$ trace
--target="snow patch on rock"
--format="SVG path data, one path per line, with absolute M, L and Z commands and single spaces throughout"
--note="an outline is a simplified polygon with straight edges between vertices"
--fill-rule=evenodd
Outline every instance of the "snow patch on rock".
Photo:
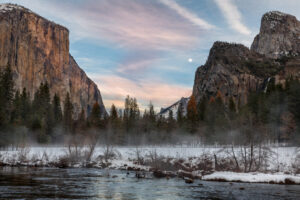
M 11 4 L 8 3 L 4 4 L 0 4 L 0 11 L 1 13 L 5 13 L 11 11 L 15 9 L 25 10 L 25 9 L 25 8 L 16 4 Z M 30 10 L 28 10 L 26 9 L 28 11 Z

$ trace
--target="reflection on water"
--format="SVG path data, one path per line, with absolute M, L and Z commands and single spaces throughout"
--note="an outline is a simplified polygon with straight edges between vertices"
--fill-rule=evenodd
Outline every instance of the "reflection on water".
M 39 168 L 16 168 L 6 167 L 0 169 L 0 199 L 94 199 L 118 199 L 122 200 L 143 199 L 224 199 L 300 199 L 300 186 L 292 185 L 251 184 L 241 183 L 225 183 L 198 181 L 192 184 L 187 184 L 181 179 L 137 179 L 134 172 L 129 174 L 125 171 L 114 170 L 84 169 L 61 169 Z M 110 174 L 109 178 L 106 174 Z

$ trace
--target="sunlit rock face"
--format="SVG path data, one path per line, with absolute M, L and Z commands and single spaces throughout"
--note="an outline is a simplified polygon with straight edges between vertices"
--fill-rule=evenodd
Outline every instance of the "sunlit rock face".
M 294 16 L 276 11 L 272 11 L 264 14 L 261 20 L 261 24 L 260 33 L 256 36 L 250 50 L 252 50 L 259 53 L 271 58 L 278 58 L 289 55 L 295 56 L 296 55 L 300 55 L 300 22 Z
M 74 104 L 75 112 L 75 117 L 83 108 L 88 112 L 97 100 L 105 114 L 105 111 L 100 92 L 94 82 L 88 78 L 84 71 L 79 67 L 69 52 L 69 31 L 64 27 L 48 20 L 38 15 L 23 7 L 11 4 L 0 4 L 0 69 L 10 65 L 13 71 L 16 85 L 16 89 L 21 90 L 25 87 L 30 93 L 32 98 L 35 92 L 38 88 L 40 84 L 47 81 L 50 87 L 51 97 L 56 93 L 60 95 L 62 101 L 69 91 L 71 99 Z

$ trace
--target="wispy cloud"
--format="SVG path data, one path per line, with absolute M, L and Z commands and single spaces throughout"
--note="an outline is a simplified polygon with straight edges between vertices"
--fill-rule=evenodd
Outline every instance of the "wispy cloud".
M 14 0 L 17 2 L 27 5 L 35 11 L 44 15 L 49 16 L 53 19 L 57 19 L 68 27 L 71 31 L 72 39 L 80 40 L 89 39 L 96 43 L 103 45 L 107 45 L 111 48 L 117 49 L 122 48 L 126 50 L 126 56 L 119 60 L 120 61 L 119 68 L 116 72 L 131 74 L 140 73 L 143 69 L 147 69 L 155 64 L 158 57 L 162 58 L 165 52 L 185 52 L 199 44 L 205 35 L 205 31 L 214 26 L 198 17 L 197 15 L 182 7 L 174 1 L 164 0 L 143 1 L 137 0 L 107 0 L 95 1 L 91 0 L 79 1 L 64 1 L 54 0 L 50 1 L 28 0 Z M 91 63 L 88 60 L 84 63 Z
M 238 32 L 242 34 L 249 35 L 251 34 L 251 32 L 247 26 L 242 23 L 242 19 L 241 14 L 237 7 L 233 2 L 233 0 L 214 0 L 218 6 L 222 13 L 226 19 L 231 28 Z
M 140 72 L 141 73 L 143 74 L 146 70 L 150 69 L 151 67 L 152 66 L 160 60 L 162 59 L 163 52 L 160 53 L 160 55 L 157 53 L 161 51 L 145 50 L 142 50 L 138 51 L 130 52 L 126 57 L 122 59 L 121 63 L 118 66 L 116 72 L 120 73 L 124 75 L 129 75 L 138 76 Z
M 160 2 L 164 4 L 178 13 L 179 15 L 188 20 L 194 24 L 199 26 L 200 28 L 205 29 L 211 29 L 215 26 L 210 24 L 204 20 L 200 18 L 195 14 L 183 7 L 179 5 L 179 4 L 172 0 L 160 0 Z
M 143 49 L 147 48 L 163 50 L 184 49 L 191 47 L 199 41 L 200 35 L 199 29 L 191 24 L 196 24 L 205 29 L 211 28 L 212 26 L 173 2 L 169 1 L 149 1 L 131 0 L 127 1 L 123 0 L 107 0 L 95 1 L 91 0 L 81 1 L 60 1 L 56 0 L 43 2 L 36 0 L 14 0 L 17 2 L 22 2 L 29 5 L 36 10 L 64 21 L 73 32 L 74 36 L 78 38 L 92 38 L 100 41 L 111 42 L 117 47 L 136 48 Z M 161 2 L 169 6 L 162 6 Z

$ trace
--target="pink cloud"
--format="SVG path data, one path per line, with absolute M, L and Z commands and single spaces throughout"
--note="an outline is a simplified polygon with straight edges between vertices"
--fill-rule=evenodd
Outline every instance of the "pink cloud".
M 125 106 L 124 105 L 124 100 L 127 95 L 134 97 L 136 97 L 142 109 L 146 108 L 151 100 L 157 109 L 168 106 L 178 100 L 182 97 L 186 97 L 192 94 L 191 88 L 185 86 L 173 84 L 166 83 L 158 80 L 141 80 L 137 82 L 119 76 L 113 75 L 92 75 L 93 80 L 95 80 L 99 87 L 101 91 L 104 101 L 106 107 L 110 108 L 111 104 L 113 103 L 121 107 Z

